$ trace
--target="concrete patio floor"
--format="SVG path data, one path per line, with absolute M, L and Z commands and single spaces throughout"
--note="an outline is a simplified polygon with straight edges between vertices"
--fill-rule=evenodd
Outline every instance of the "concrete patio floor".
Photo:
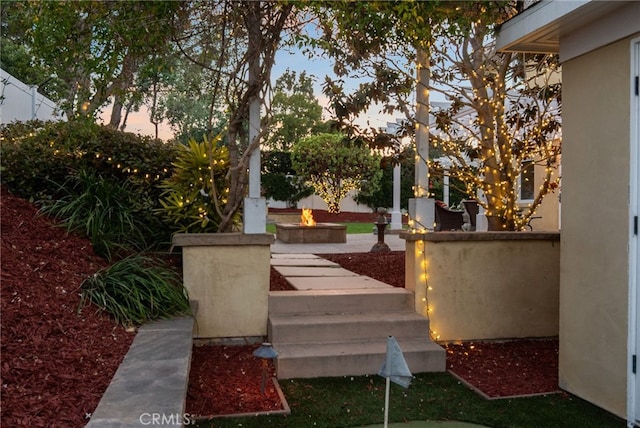
M 272 254 L 303 254 L 307 253 L 318 254 L 343 253 L 352 253 L 369 252 L 378 240 L 377 235 L 366 233 L 359 234 L 347 234 L 347 243 L 338 243 L 318 244 L 314 243 L 296 244 L 290 244 L 277 240 L 271 246 L 271 250 Z M 388 233 L 385 237 L 385 242 L 392 251 L 405 251 L 405 240 L 400 238 L 397 234 Z

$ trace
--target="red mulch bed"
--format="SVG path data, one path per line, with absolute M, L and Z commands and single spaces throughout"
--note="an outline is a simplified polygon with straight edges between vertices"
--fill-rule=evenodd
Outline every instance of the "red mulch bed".
M 37 210 L 30 203 L 10 195 L 2 188 L 0 197 L 1 223 L 1 343 L 2 365 L 0 372 L 2 401 L 1 410 L 2 425 L 9 427 L 42 427 L 46 426 L 83 427 L 87 422 L 87 417 L 93 412 L 135 336 L 115 325 L 109 317 L 98 313 L 96 306 L 87 306 L 78 315 L 79 287 L 82 281 L 107 264 L 94 254 L 89 241 L 66 233 L 63 228 L 54 226 L 51 219 L 37 216 Z
M 2 189 L 1 194 L 1 339 L 2 364 L 1 371 L 1 417 L 3 425 L 13 427 L 84 426 L 132 342 L 134 334 L 126 332 L 92 306 L 86 306 L 78 316 L 79 286 L 84 279 L 106 265 L 105 261 L 95 256 L 88 241 L 67 233 L 50 219 L 36 215 L 37 211 L 30 203 L 10 195 Z M 255 345 L 235 346 L 194 346 L 187 406 L 187 412 L 206 416 L 282 409 L 281 404 L 269 379 L 275 373 L 270 363 L 265 396 L 260 393 L 262 362 L 252 355 Z M 490 395 L 494 388 L 499 396 L 557 391 L 557 341 L 517 341 L 503 343 L 478 343 L 447 346 L 448 368 Z M 404 287 L 404 252 L 380 253 L 331 254 L 323 256 L 356 273 L 367 275 L 397 287 Z M 326 218 L 314 210 L 315 221 L 370 221 L 373 214 L 342 215 Z M 271 270 L 271 290 L 291 289 L 283 277 Z
M 558 381 L 558 340 L 554 339 L 542 340 L 527 340 L 480 342 L 468 342 L 457 344 L 447 344 L 447 369 L 489 397 L 493 398 L 550 393 L 559 392 Z
M 192 361 L 186 407 L 186 412 L 191 415 L 197 415 L 203 417 L 242 413 L 250 413 L 279 410 L 284 409 L 271 378 L 275 377 L 275 369 L 273 363 L 269 360 L 266 371 L 264 395 L 261 391 L 262 385 L 262 360 L 253 356 L 253 352 L 260 345 L 229 346 L 215 345 L 193 346 Z

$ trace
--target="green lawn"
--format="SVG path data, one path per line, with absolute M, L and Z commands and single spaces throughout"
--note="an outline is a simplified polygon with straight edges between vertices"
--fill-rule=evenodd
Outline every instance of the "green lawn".
M 348 223 L 337 223 L 342 224 L 347 226 L 346 230 L 347 234 L 355 234 L 368 233 L 373 234 L 374 223 L 371 222 L 367 223 Z M 269 233 L 276 233 L 276 229 L 275 224 L 266 224 L 266 231 Z
M 456 420 L 497 428 L 504 427 L 541 428 L 584 427 L 602 428 L 613 427 L 622 428 L 626 425 L 624 421 L 582 400 L 567 394 L 554 394 L 527 398 L 486 400 L 446 373 L 429 373 L 417 375 L 407 390 L 392 383 L 389 422 L 418 421 L 423 420 L 446 421 Z M 291 409 L 291 415 L 286 416 L 278 415 L 217 419 L 213 422 L 202 422 L 199 427 L 241 427 L 245 428 L 282 427 L 298 428 L 305 427 L 359 427 L 383 423 L 383 416 L 385 380 L 378 376 L 353 377 L 283 380 L 281 386 Z

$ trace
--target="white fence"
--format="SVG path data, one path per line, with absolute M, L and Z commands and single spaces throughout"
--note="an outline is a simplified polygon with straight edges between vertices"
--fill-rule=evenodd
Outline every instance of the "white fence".
M 357 192 L 351 190 L 348 195 L 340 202 L 340 208 L 342 212 L 369 213 L 374 211 L 366 205 L 357 203 L 356 203 L 353 198 Z M 319 196 L 315 194 L 311 196 L 303 199 L 297 203 L 296 208 L 309 208 L 313 210 L 327 210 L 328 206 Z M 289 208 L 287 202 L 270 199 L 267 201 L 270 208 Z
M 8 73 L 4 70 L 0 69 L 0 124 L 7 124 L 16 121 L 25 121 L 36 119 L 45 121 L 52 120 L 59 120 L 63 119 L 63 115 L 57 113 L 57 107 L 55 103 L 38 92 L 36 87 L 27 85 Z

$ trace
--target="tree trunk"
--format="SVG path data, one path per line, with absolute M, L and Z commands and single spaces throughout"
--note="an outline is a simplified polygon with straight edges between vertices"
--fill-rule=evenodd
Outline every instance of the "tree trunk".
M 123 106 L 122 101 L 122 95 L 114 95 L 114 102 L 112 107 L 110 120 L 107 126 L 113 129 L 118 129 L 122 118 L 122 110 Z

